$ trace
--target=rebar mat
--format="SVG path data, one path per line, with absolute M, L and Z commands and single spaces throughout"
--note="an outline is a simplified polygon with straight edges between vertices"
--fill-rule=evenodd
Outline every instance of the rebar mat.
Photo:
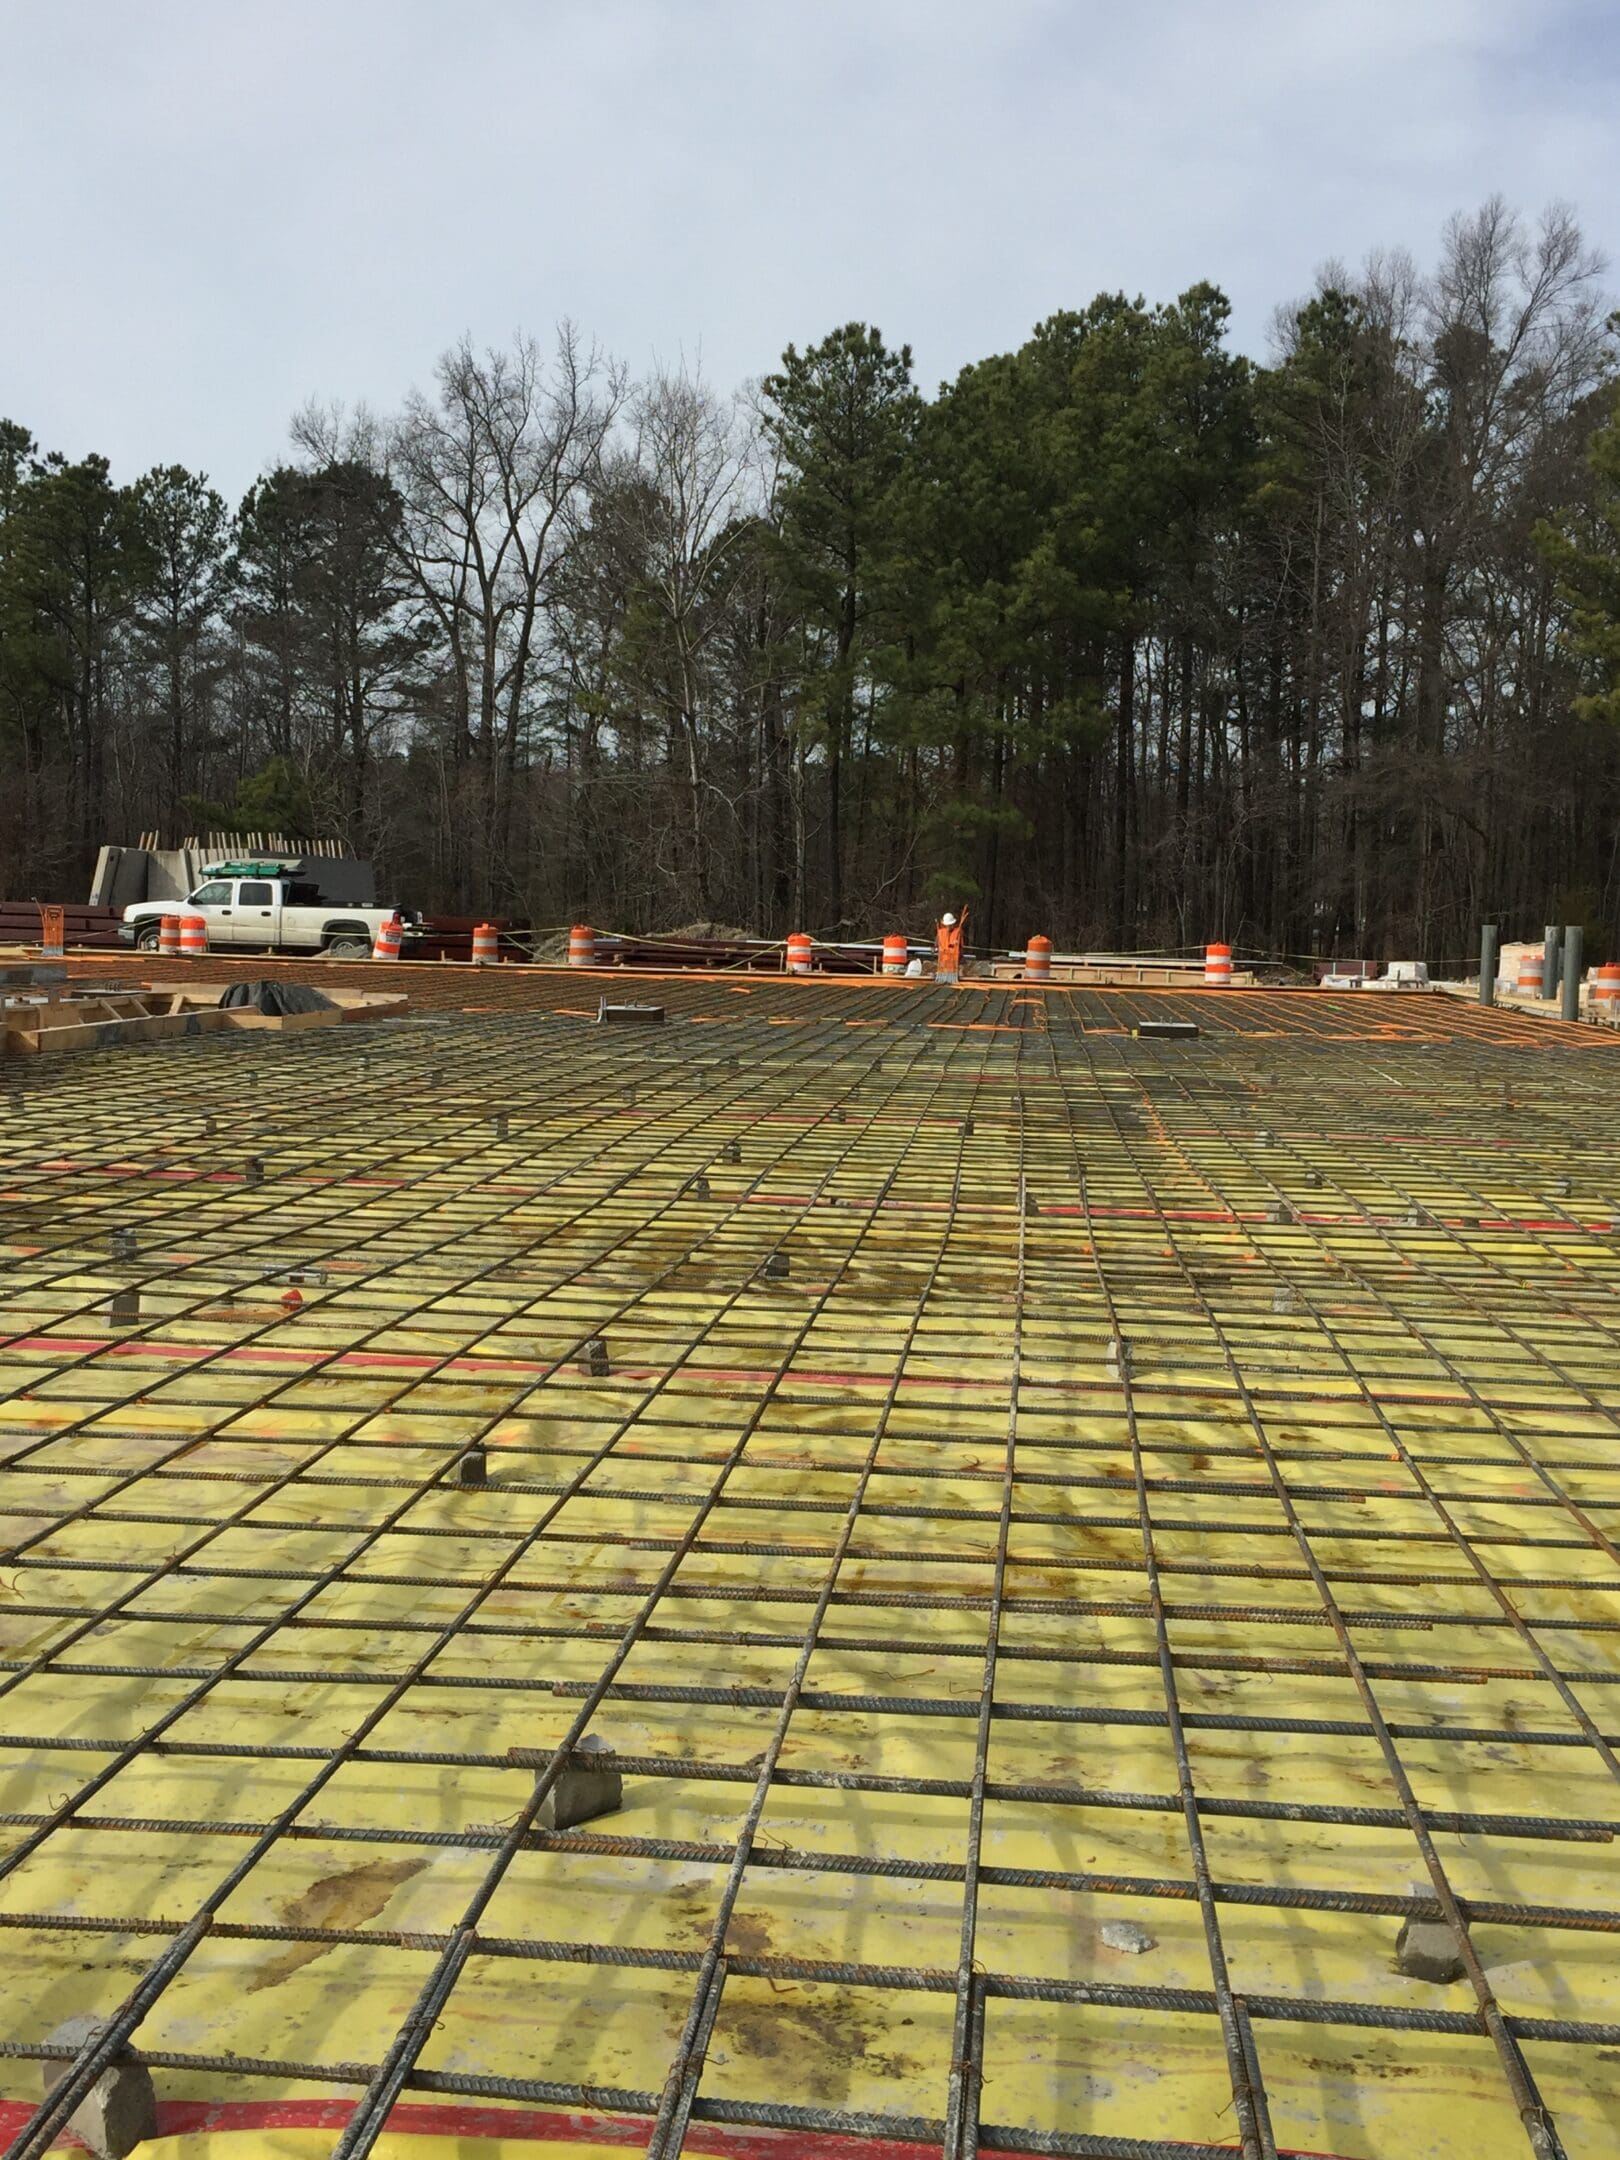
M 1 2122 L 14 2157 L 44 2153 L 110 2063 L 145 2062 L 173 2153 L 510 2152 L 557 2146 L 740 2154 L 1340 2155 L 1346 2160 L 1607 2159 L 1620 2137 L 1619 1673 L 1620 1039 L 1439 998 L 659 979 L 662 1030 L 598 1029 L 599 976 L 414 968 L 374 973 L 409 986 L 416 1018 L 381 1028 L 189 1041 L 8 1066 L 0 1144 L 1 1725 Z M 586 1738 L 613 1751 L 620 1807 L 551 1831 Z M 1146 1016 L 1196 1020 L 1197 1040 L 1133 1039 Z

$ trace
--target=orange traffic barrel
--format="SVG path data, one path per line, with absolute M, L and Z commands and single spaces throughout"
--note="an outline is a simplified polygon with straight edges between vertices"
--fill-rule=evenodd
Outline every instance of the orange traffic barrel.
M 1045 982 L 1050 980 L 1052 942 L 1048 937 L 1038 935 L 1027 940 L 1022 977 L 1028 981 Z
M 182 924 L 179 915 L 165 915 L 160 918 L 158 948 L 161 955 L 168 957 L 177 956 L 181 951 Z
M 1214 988 L 1228 988 L 1232 986 L 1233 971 L 1232 950 L 1228 943 L 1208 943 L 1205 949 L 1204 986 Z
M 208 949 L 207 922 L 205 917 L 195 914 L 187 914 L 180 917 L 180 952 L 185 956 L 195 957 L 206 955 Z
M 1593 1012 L 1601 1017 L 1620 1020 L 1620 962 L 1609 962 L 1593 967 L 1590 978 L 1590 1002 Z
M 41 938 L 40 949 L 42 956 L 56 958 L 64 957 L 65 908 L 58 904 L 47 904 L 40 907 L 41 923 Z
M 1539 949 L 1522 954 L 1518 963 L 1516 983 L 1517 995 L 1539 998 L 1543 995 L 1543 952 Z
M 371 957 L 375 961 L 393 961 L 399 959 L 404 925 L 397 910 L 392 916 L 379 924 L 373 944 Z
M 590 967 L 595 964 L 596 956 L 595 932 L 590 926 L 576 924 L 570 928 L 567 961 L 570 967 Z
M 495 926 L 488 923 L 481 923 L 474 928 L 472 939 L 472 959 L 475 964 L 493 964 L 498 959 L 498 934 Z
M 792 933 L 786 939 L 786 962 L 787 972 L 795 974 L 808 974 L 812 972 L 813 941 L 807 933 Z
M 908 950 L 907 939 L 902 935 L 886 935 L 883 940 L 882 959 L 882 973 L 886 976 L 904 976 L 907 964 Z

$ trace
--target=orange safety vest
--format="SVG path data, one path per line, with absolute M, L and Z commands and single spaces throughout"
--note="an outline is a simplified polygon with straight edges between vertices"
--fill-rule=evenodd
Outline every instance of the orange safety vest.
M 937 928 L 937 965 L 940 973 L 960 973 L 963 936 L 963 926 L 960 922 L 952 927 L 941 922 Z

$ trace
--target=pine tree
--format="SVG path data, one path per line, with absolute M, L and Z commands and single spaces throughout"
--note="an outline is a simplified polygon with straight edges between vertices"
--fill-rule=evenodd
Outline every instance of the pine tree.
M 877 328 L 851 322 L 802 353 L 789 345 L 780 370 L 764 381 L 766 433 L 784 468 L 777 526 L 789 575 L 803 606 L 810 639 L 800 686 L 801 710 L 824 747 L 827 777 L 828 898 L 832 921 L 840 922 L 844 907 L 843 772 L 853 733 L 857 687 L 877 636 L 873 604 L 880 563 L 891 543 L 896 488 L 921 406 L 912 384 L 910 347 L 889 352 Z
M 1561 594 L 1569 607 L 1573 641 L 1587 664 L 1588 689 L 1574 698 L 1572 708 L 1579 716 L 1620 727 L 1620 392 L 1611 393 L 1609 417 L 1590 442 L 1588 459 L 1598 487 L 1591 507 L 1559 523 L 1543 522 L 1535 534 L 1543 553 L 1558 574 Z

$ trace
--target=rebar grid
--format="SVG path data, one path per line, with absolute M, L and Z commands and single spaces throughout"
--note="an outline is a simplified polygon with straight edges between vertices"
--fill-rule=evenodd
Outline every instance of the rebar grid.
M 0 1324 L 6 1328 L 3 1909 L 18 1981 L 4 2054 L 73 2068 L 8 2149 L 41 2154 L 105 2064 L 132 2044 L 171 2097 L 324 2089 L 358 2094 L 333 2150 L 370 2152 L 402 2096 L 432 2094 L 642 2116 L 649 2152 L 674 2160 L 694 2122 L 896 2137 L 948 2152 L 1382 2154 L 1443 2093 L 1441 2152 L 1600 2153 L 1620 2128 L 1617 1984 L 1580 1941 L 1620 1927 L 1604 1857 L 1617 1828 L 1615 1510 L 1620 1199 L 1606 1151 L 1620 1075 L 1608 1038 L 1427 999 L 660 981 L 670 1025 L 635 1035 L 589 1026 L 597 983 L 525 971 L 401 970 L 424 1017 L 386 1030 L 185 1043 L 28 1069 L 0 1134 Z M 621 1813 L 560 1834 L 536 1818 L 586 1732 L 610 1741 L 626 1782 Z M 1452 1989 L 1394 1972 L 1395 1924 L 1439 1917 L 1454 1930 L 1466 1979 Z M 1205 1028 L 1196 1043 L 1132 1040 L 1138 1019 L 1175 1013 Z M 90 2045 L 52 2038 L 85 2009 L 107 2020 Z M 1158 1935 L 1136 1953 L 1101 1934 L 1123 1918 Z M 468 1449 L 488 1451 L 488 1485 L 457 1482 Z

